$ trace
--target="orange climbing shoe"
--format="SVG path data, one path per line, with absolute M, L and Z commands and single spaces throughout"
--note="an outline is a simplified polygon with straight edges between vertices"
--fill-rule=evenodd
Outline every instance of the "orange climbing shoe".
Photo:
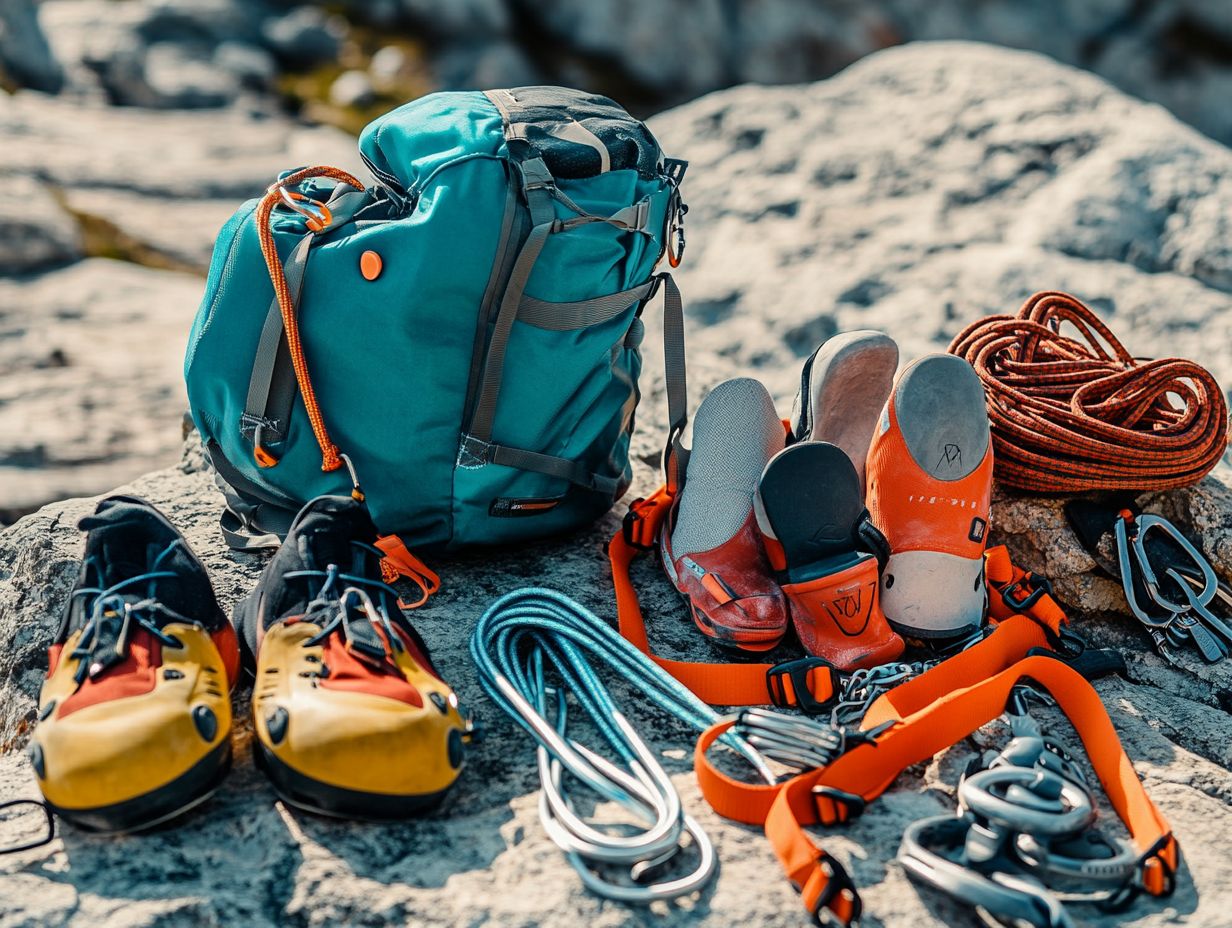
M 785 444 L 785 433 L 766 388 L 756 380 L 741 378 L 719 383 L 698 408 L 693 430 L 693 443 L 674 521 L 664 531 L 660 546 L 664 569 L 688 604 L 697 628 L 719 644 L 751 651 L 767 650 L 775 646 L 787 631 L 787 606 L 765 556 L 753 514 L 753 495 L 764 464 Z
M 993 458 L 984 393 L 980 380 L 968 362 L 952 355 L 936 354 L 922 358 L 903 370 L 888 401 L 871 444 L 867 464 L 868 506 L 873 522 L 889 541 L 891 553 L 881 577 L 881 605 L 892 626 L 909 637 L 935 639 L 955 638 L 977 631 L 985 621 L 986 599 L 983 565 L 989 519 Z
M 793 625 L 805 650 L 844 671 L 875 666 L 896 659 L 904 649 L 904 641 L 888 627 L 878 602 L 878 562 L 889 554 L 884 540 L 870 522 L 861 498 L 859 475 L 845 451 L 827 442 L 805 442 L 793 445 L 775 456 L 763 471 L 756 497 L 756 516 L 769 558 L 789 603 Z
M 240 658 L 235 632 L 219 607 L 205 569 L 170 522 L 149 503 L 136 497 L 114 496 L 100 501 L 94 514 L 79 522 L 87 537 L 81 571 L 71 593 L 59 633 L 49 651 L 49 670 L 40 694 L 39 717 L 28 752 L 41 790 L 54 812 L 81 828 L 104 832 L 132 831 L 165 821 L 208 799 L 230 767 L 232 718 L 229 690 L 239 674 Z
M 892 388 L 899 357 L 898 346 L 890 336 L 874 330 L 859 330 L 837 334 L 826 340 L 803 365 L 799 393 L 794 401 L 791 425 L 794 441 L 826 441 L 841 448 L 851 460 L 859 478 L 862 492 L 865 485 L 865 466 L 870 440 L 885 402 Z
M 257 663 L 253 697 L 254 755 L 280 796 L 290 804 L 324 814 L 369 820 L 389 820 L 409 816 L 438 802 L 461 774 L 469 726 L 459 711 L 457 698 L 432 665 L 426 646 L 399 607 L 397 593 L 383 582 L 375 528 L 365 506 L 346 497 L 319 497 L 303 507 L 251 595 L 237 606 L 235 619 Z

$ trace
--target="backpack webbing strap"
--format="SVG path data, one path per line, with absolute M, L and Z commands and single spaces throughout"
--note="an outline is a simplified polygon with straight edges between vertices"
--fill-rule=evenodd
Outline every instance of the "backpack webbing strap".
M 669 274 L 659 274 L 643 285 L 606 297 L 569 304 L 553 304 L 536 301 L 540 305 L 554 307 L 575 307 L 578 313 L 590 312 L 597 306 L 601 312 L 608 312 L 610 301 L 627 299 L 622 308 L 639 299 L 644 302 L 652 298 L 661 285 L 664 291 L 664 351 L 667 376 L 669 411 L 676 458 L 684 455 L 678 439 L 687 424 L 687 417 L 684 349 L 683 306 L 679 291 Z M 459 453 L 458 465 L 473 467 L 493 463 L 564 479 L 573 484 L 614 498 L 621 487 L 619 478 L 593 473 L 574 461 L 561 457 L 523 450 L 479 439 L 473 430 L 462 438 Z M 528 305 L 524 296 L 521 307 Z
M 679 289 L 671 275 L 665 273 L 658 276 L 664 289 L 663 320 L 664 368 L 669 418 L 669 432 L 664 454 L 664 469 L 669 486 L 678 487 L 687 461 L 687 452 L 682 443 L 684 432 L 688 423 L 688 409 L 683 305 Z
M 276 296 L 272 301 L 260 335 L 253 364 L 241 426 L 245 434 L 249 434 L 254 446 L 254 452 L 259 456 L 268 444 L 276 444 L 285 438 L 296 391 L 296 384 L 279 304 Z M 284 263 L 284 270 L 293 305 L 298 309 L 308 258 L 315 233 L 309 232 L 302 237 Z
M 1049 647 L 1065 616 L 1049 595 L 1043 595 L 1026 612 L 1014 613 L 1005 596 L 990 595 L 993 617 L 1002 619 L 987 639 L 876 699 L 860 726 L 867 737 L 827 766 L 806 772 L 778 785 L 745 783 L 720 772 L 708 759 L 707 750 L 734 722 L 729 719 L 704 732 L 695 749 L 695 769 L 703 795 L 719 814 L 750 824 L 762 824 L 785 873 L 801 893 L 803 903 L 816 920 L 851 926 L 860 916 L 861 903 L 856 887 L 842 865 L 812 841 L 804 827 L 848 822 L 891 785 L 902 770 L 936 755 L 1003 713 L 1014 688 L 1025 680 L 1049 692 L 1074 726 L 1109 799 L 1141 853 L 1137 887 L 1155 896 L 1171 893 L 1180 852 L 1166 820 L 1148 797 L 1094 688 L 1076 670 L 1049 655 L 1025 656 L 1032 648 Z M 989 572 L 1010 580 L 990 583 L 990 594 L 1000 594 L 1028 576 L 1011 565 L 1004 547 L 989 551 Z
M 521 322 L 540 328 L 553 331 L 569 331 L 604 323 L 622 314 L 633 304 L 647 299 L 654 291 L 658 284 L 657 278 L 652 278 L 643 284 L 614 293 L 589 299 L 569 302 L 550 302 L 523 295 L 516 318 Z
M 460 451 L 459 466 L 477 467 L 488 463 L 539 473 L 566 480 L 575 485 L 614 497 L 620 486 L 619 479 L 590 472 L 582 464 L 561 457 L 533 452 L 492 443 L 482 443 L 470 436 L 464 436 Z
M 542 158 L 530 157 L 516 163 L 521 176 L 522 189 L 530 214 L 532 227 L 517 256 L 498 310 L 486 354 L 476 406 L 470 422 L 468 436 L 485 445 L 490 441 L 501 384 L 508 341 L 528 282 L 536 261 L 556 223 L 555 210 L 549 190 L 554 180 Z

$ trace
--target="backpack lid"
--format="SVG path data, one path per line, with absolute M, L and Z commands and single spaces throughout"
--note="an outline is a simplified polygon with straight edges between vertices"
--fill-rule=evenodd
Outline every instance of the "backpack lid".
M 524 139 L 542 157 L 555 178 L 568 179 L 590 178 L 606 171 L 632 169 L 648 179 L 662 172 L 663 154 L 650 129 L 609 98 L 568 88 L 540 86 L 481 92 L 439 92 L 414 100 L 374 120 L 363 131 L 358 142 L 361 155 L 378 180 L 400 192 L 419 190 L 438 168 L 464 157 L 509 157 L 509 145 Z

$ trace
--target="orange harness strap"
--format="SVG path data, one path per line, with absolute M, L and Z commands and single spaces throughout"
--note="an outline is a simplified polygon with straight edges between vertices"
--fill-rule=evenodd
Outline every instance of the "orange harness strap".
M 801 893 L 804 906 L 815 916 L 850 926 L 861 914 L 857 889 L 842 866 L 808 837 L 805 826 L 847 822 L 889 787 L 903 769 L 937 754 L 1003 713 L 1014 687 L 1026 679 L 1047 690 L 1072 722 L 1111 803 L 1142 853 L 1141 887 L 1153 895 L 1169 894 L 1180 854 L 1167 822 L 1146 794 L 1093 687 L 1071 667 L 1048 656 L 1025 656 L 1032 647 L 1048 647 L 1065 616 L 1046 591 L 1018 614 L 1010 606 L 1027 575 L 1011 565 L 1004 548 L 991 549 L 987 557 L 991 612 L 998 625 L 989 638 L 875 700 L 861 726 L 869 736 L 829 765 L 800 775 L 780 785 L 743 783 L 720 772 L 707 759 L 707 750 L 734 722 L 728 719 L 707 730 L 697 742 L 695 768 L 703 795 L 720 815 L 751 824 L 762 824 L 785 872 Z
M 810 691 L 805 698 L 824 703 L 837 693 L 837 671 L 818 658 L 794 663 L 797 670 L 794 678 L 785 672 L 790 665 L 686 662 L 658 657 L 651 649 L 639 600 L 630 577 L 630 565 L 641 553 L 652 548 L 674 501 L 674 495 L 665 484 L 649 498 L 632 502 L 621 531 L 612 538 L 608 548 L 615 590 L 619 631 L 622 636 L 706 703 L 723 706 L 778 705 L 784 707 L 800 704 L 794 685 L 796 679 L 803 681 Z

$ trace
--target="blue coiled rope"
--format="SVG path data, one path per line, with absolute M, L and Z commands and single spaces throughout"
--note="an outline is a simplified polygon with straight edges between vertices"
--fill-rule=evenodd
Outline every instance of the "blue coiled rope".
M 529 587 L 505 595 L 491 605 L 481 617 L 470 640 L 470 652 L 487 695 L 537 741 L 541 790 L 539 812 L 549 836 L 564 850 L 586 886 L 601 896 L 629 903 L 675 898 L 701 888 L 713 875 L 717 867 L 711 843 L 697 823 L 684 813 L 677 791 L 651 751 L 619 709 L 594 667 L 602 666 L 637 689 L 650 704 L 702 731 L 719 720 L 719 715 L 587 609 L 556 591 Z M 621 826 L 621 832 L 585 821 L 575 811 L 564 789 L 564 770 L 605 799 L 618 802 L 646 827 Z M 567 693 L 571 693 L 619 759 L 616 764 L 567 737 Z M 687 877 L 656 883 L 642 882 L 682 848 L 686 833 L 697 850 L 699 863 Z M 761 756 L 742 738 L 731 736 L 724 742 L 744 756 L 771 783 L 774 777 Z M 632 881 L 617 883 L 600 875 L 597 868 L 604 865 L 626 868 Z

